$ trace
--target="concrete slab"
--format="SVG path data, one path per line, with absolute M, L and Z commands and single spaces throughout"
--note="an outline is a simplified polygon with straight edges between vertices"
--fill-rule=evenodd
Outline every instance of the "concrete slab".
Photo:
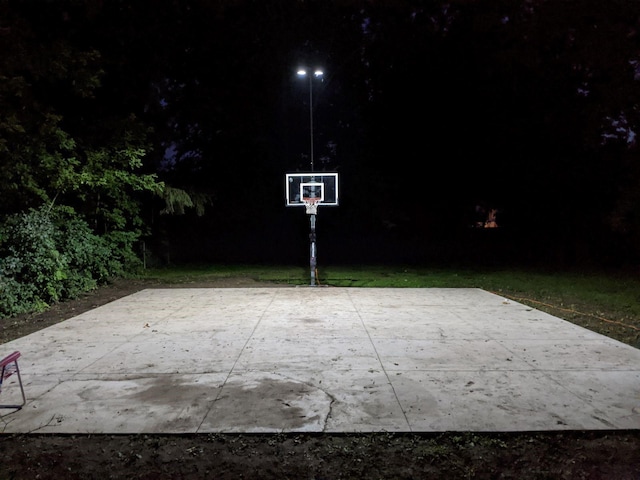
M 0 433 L 83 433 L 350 432 L 530 431 L 640 429 L 640 350 L 513 301 L 479 289 L 280 287 L 276 288 L 147 289 L 25 337 L 0 345 L 0 356 L 18 349 L 27 402 L 24 409 L 0 411 Z M 2 388 L 2 404 L 20 393 L 14 375 Z

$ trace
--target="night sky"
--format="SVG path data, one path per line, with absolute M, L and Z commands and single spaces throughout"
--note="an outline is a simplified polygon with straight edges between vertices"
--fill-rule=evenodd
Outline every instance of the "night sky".
M 640 259 L 640 172 L 637 142 L 640 69 L 640 20 L 636 1 L 527 1 L 371 2 L 343 1 L 209 2 L 203 1 L 93 2 L 7 2 L 12 15 L 1 24 L 3 45 L 10 45 L 20 22 L 27 22 L 33 34 L 26 49 L 55 44 L 57 39 L 100 52 L 101 84 L 92 101 L 66 101 L 58 84 L 44 97 L 64 118 L 69 132 L 85 132 L 89 123 L 97 129 L 114 116 L 133 115 L 151 129 L 144 167 L 170 185 L 209 197 L 204 214 L 160 215 L 154 203 L 144 209 L 152 230 L 145 241 L 161 260 L 181 261 L 306 264 L 309 252 L 309 217 L 302 208 L 285 207 L 285 174 L 310 170 L 310 83 L 295 74 L 299 66 L 323 68 L 323 78 L 312 80 L 314 170 L 340 174 L 340 206 L 319 208 L 317 221 L 319 263 L 490 264 L 536 263 L 569 266 L 584 264 L 631 265 Z

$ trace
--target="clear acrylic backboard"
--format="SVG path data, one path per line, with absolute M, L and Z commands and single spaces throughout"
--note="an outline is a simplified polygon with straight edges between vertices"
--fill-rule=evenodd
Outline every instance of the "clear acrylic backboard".
M 307 172 L 305 173 L 288 173 L 285 177 L 286 206 L 298 206 L 303 207 L 308 205 L 310 198 L 315 203 L 325 206 L 337 206 L 339 198 L 338 193 L 338 173 L 316 172 Z

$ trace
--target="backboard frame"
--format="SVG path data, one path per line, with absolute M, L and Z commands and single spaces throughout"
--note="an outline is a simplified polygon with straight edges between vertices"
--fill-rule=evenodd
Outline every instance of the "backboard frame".
M 285 174 L 285 194 L 286 206 L 291 207 L 305 207 L 305 202 L 302 198 L 319 198 L 318 205 L 327 206 L 339 206 L 339 194 L 338 173 L 334 172 L 297 172 Z

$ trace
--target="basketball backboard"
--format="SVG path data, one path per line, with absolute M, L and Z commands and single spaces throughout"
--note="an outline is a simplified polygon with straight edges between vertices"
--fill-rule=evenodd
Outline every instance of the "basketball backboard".
M 338 206 L 338 173 L 316 172 L 307 172 L 305 173 L 288 173 L 285 177 L 286 206 L 298 206 L 302 207 L 306 205 L 305 199 L 318 199 L 318 204 L 325 206 Z

